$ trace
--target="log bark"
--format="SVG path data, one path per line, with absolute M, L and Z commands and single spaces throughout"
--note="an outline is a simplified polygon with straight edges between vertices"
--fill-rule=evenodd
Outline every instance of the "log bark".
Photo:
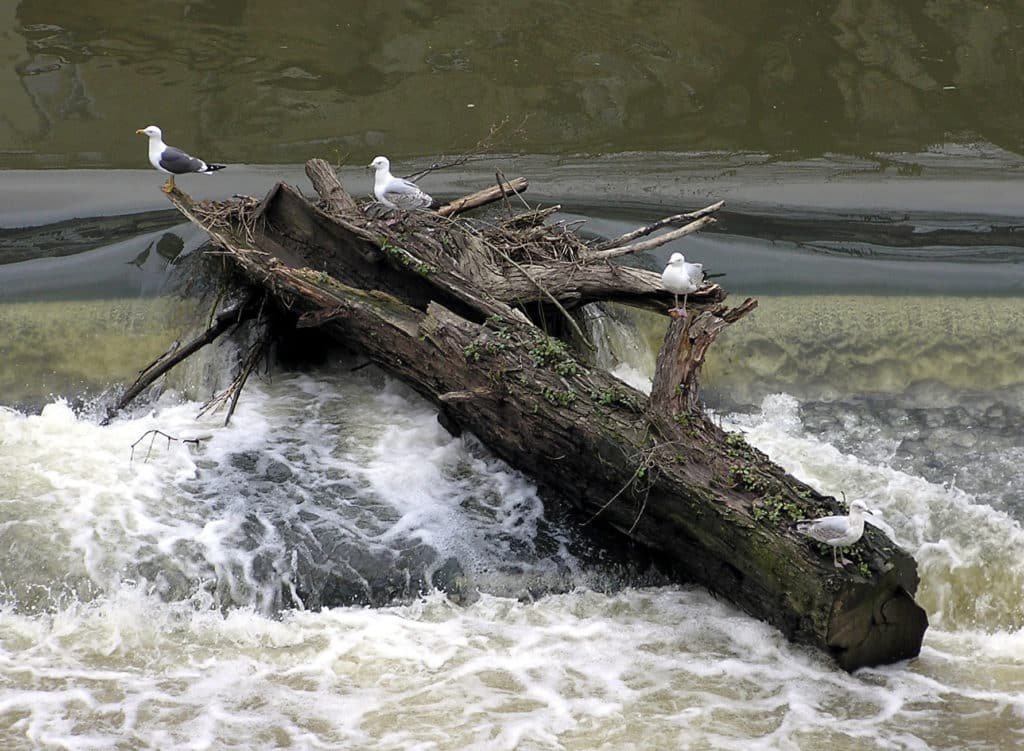
M 219 214 L 195 206 L 177 190 L 169 196 L 182 213 L 208 231 L 219 246 L 252 281 L 270 292 L 283 309 L 299 314 L 299 325 L 314 326 L 352 347 L 438 405 L 448 425 L 474 432 L 492 451 L 536 480 L 548 504 L 569 503 L 590 523 L 608 528 L 654 552 L 680 580 L 700 583 L 755 616 L 776 625 L 790 638 L 825 650 L 845 669 L 905 659 L 918 653 L 928 619 L 913 599 L 918 581 L 915 561 L 871 526 L 860 544 L 845 553 L 856 565 L 840 571 L 833 568 L 831 555 L 794 531 L 795 519 L 839 512 L 839 504 L 784 472 L 737 435 L 724 433 L 699 408 L 699 372 L 704 356 L 719 332 L 754 308 L 754 301 L 727 308 L 720 287 L 690 308 L 690 318 L 672 321 L 659 358 L 650 399 L 602 370 L 586 368 L 564 343 L 547 335 L 510 305 L 541 301 L 535 287 L 484 286 L 507 272 L 472 228 L 453 228 L 452 236 L 408 218 L 397 231 L 369 220 L 352 231 L 344 221 L 295 245 L 284 240 L 296 234 L 292 224 L 267 234 L 209 219 Z M 367 261 L 358 248 L 377 242 L 384 288 L 365 286 L 367 275 L 358 272 Z M 545 275 L 559 300 L 581 304 L 587 296 Z M 604 272 L 604 295 L 611 297 L 624 275 L 622 269 Z M 659 302 L 664 296 L 641 274 L 629 283 L 648 283 L 647 297 Z M 329 249 L 353 258 L 324 260 Z M 308 203 L 302 212 L 322 221 Z M 286 258 L 277 257 L 274 243 L 285 248 Z M 576 257 L 566 265 L 588 267 Z M 612 266 L 598 261 L 590 271 Z M 276 201 L 289 194 L 278 187 Z

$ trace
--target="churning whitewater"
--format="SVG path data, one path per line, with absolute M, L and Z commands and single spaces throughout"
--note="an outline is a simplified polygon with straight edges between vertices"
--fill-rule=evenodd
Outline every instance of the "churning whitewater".
M 499 749 L 792 748 L 826 744 L 833 748 L 943 748 L 951 736 L 989 739 L 975 748 L 1006 748 L 1024 720 L 1024 636 L 1020 599 L 1024 575 L 1024 537 L 1018 521 L 952 485 L 938 484 L 841 450 L 804 427 L 796 398 L 772 395 L 755 411 L 720 418 L 797 475 L 830 493 L 854 487 L 881 512 L 880 525 L 921 561 L 921 599 L 933 624 L 919 660 L 850 675 L 699 589 L 653 586 L 650 572 L 625 572 L 606 564 L 569 524 L 547 518 L 533 486 L 467 438 L 453 438 L 438 426 L 434 410 L 405 389 L 377 376 L 293 375 L 251 387 L 228 429 L 216 417 L 196 420 L 198 404 L 167 398 L 150 411 L 101 428 L 59 401 L 36 415 L 0 410 L 3 608 L 0 612 L 0 746 L 13 749 L 46 747 L 253 748 Z M 467 582 L 454 596 L 418 593 L 439 571 Z M 159 439 L 129 447 L 149 429 L 200 440 L 199 446 Z M 347 571 L 338 551 L 369 560 L 365 571 Z M 391 572 L 388 582 L 368 581 L 369 570 Z

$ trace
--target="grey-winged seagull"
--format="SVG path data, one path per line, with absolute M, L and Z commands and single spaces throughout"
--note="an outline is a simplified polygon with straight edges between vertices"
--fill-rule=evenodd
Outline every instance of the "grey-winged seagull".
M 148 156 L 150 162 L 155 169 L 170 175 L 168 181 L 162 186 L 162 190 L 167 193 L 174 189 L 174 176 L 191 173 L 210 174 L 223 168 L 227 165 L 209 164 L 163 142 L 161 129 L 153 124 L 142 129 L 138 129 L 135 133 L 147 135 L 149 139 Z
M 841 515 L 829 516 L 797 523 L 797 530 L 817 541 L 832 547 L 835 567 L 841 568 L 836 556 L 837 548 L 851 545 L 857 542 L 863 535 L 865 523 L 864 513 L 875 513 L 862 501 L 858 499 L 849 504 L 849 515 Z M 844 557 L 844 563 L 849 563 Z
M 385 156 L 376 156 L 367 168 L 375 170 L 374 193 L 376 199 L 387 207 L 393 209 L 410 209 L 429 208 L 436 205 L 434 199 L 411 181 L 393 176 L 390 171 L 390 162 Z
M 675 307 L 669 310 L 670 314 L 680 314 L 682 318 L 688 316 L 685 307 L 688 294 L 696 292 L 699 288 L 704 278 L 703 268 L 702 264 L 687 263 L 682 253 L 673 253 L 662 275 L 662 287 L 674 295 Z M 684 295 L 683 308 L 679 307 L 678 295 Z

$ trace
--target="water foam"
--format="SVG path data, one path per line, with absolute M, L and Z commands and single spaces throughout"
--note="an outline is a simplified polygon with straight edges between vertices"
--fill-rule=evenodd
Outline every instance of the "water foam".
M 510 580 L 542 565 L 545 520 L 531 485 L 469 441 L 440 431 L 431 409 L 397 385 L 379 381 L 339 382 L 298 375 L 248 390 L 229 429 L 219 427 L 219 416 L 197 421 L 194 404 L 169 404 L 101 429 L 58 402 L 34 417 L 0 410 L 3 455 L 15 461 L 0 477 L 5 505 L 0 550 L 16 535 L 25 536 L 4 571 L 7 588 L 0 615 L 0 744 L 6 748 L 70 747 L 217 748 L 242 742 L 249 748 L 511 749 L 524 748 L 636 749 L 696 746 L 732 749 L 833 748 L 935 749 L 953 741 L 979 748 L 1005 748 L 1024 718 L 1024 633 L 1009 599 L 1020 564 L 1010 561 L 998 580 L 975 585 L 961 574 L 992 548 L 1019 546 L 1020 530 L 965 494 L 851 455 L 807 434 L 797 401 L 783 395 L 766 399 L 759 414 L 726 418 L 789 469 L 827 492 L 854 487 L 882 509 L 894 535 L 922 560 L 922 598 L 934 619 L 920 660 L 849 675 L 836 670 L 827 657 L 787 643 L 779 633 L 696 589 L 626 589 L 610 595 L 584 589 L 531 601 L 485 594 L 464 608 L 435 593 L 395 607 L 303 610 L 281 597 L 281 581 L 295 580 L 294 541 L 337 524 L 350 536 L 389 547 L 411 539 L 469 553 L 470 566 L 499 569 L 513 552 L 520 557 Z M 128 461 L 130 443 L 150 427 L 202 440 L 200 447 L 156 441 L 148 461 Z M 92 584 L 90 596 L 52 595 L 77 577 Z M 51 592 L 34 596 L 25 579 Z M 555 559 L 566 553 L 556 534 Z M 957 530 L 970 519 L 974 536 Z
M 969 667 L 967 649 L 957 658 L 940 640 L 915 663 L 847 674 L 836 670 L 825 656 L 788 644 L 775 629 L 752 620 L 698 589 L 626 589 L 612 596 L 583 591 L 528 602 L 486 595 L 464 609 L 435 593 L 408 605 L 382 609 L 338 608 L 314 612 L 292 610 L 273 620 L 245 607 L 223 612 L 161 601 L 135 587 L 124 585 L 108 597 L 32 618 L 0 609 L 0 676 L 8 688 L 0 691 L 1 742 L 10 749 L 55 745 L 85 749 L 127 743 L 136 747 L 213 748 L 242 743 L 248 748 L 482 749 L 557 748 L 624 749 L 708 747 L 740 750 L 820 747 L 925 749 L 945 746 L 949 738 L 973 738 L 972 748 L 996 748 L 1011 739 L 1022 715 L 1024 666 L 1007 663 L 1002 681 L 983 681 Z

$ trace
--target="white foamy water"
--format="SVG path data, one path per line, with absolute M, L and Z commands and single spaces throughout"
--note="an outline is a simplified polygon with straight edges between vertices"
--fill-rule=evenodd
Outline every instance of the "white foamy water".
M 785 467 L 826 492 L 846 491 L 881 509 L 884 526 L 922 562 L 920 599 L 932 621 L 920 659 L 847 675 L 818 653 L 788 644 L 777 631 L 694 588 L 627 586 L 596 591 L 592 565 L 575 554 L 573 533 L 548 519 L 531 484 L 466 438 L 454 439 L 438 426 L 432 410 L 401 387 L 355 377 L 293 376 L 248 388 L 230 427 L 222 429 L 220 415 L 196 420 L 197 405 L 166 403 L 103 429 L 57 402 L 35 417 L 0 410 L 0 580 L 0 748 L 307 749 L 1011 749 L 1024 738 L 1024 621 L 1020 609 L 1024 540 L 1019 523 L 954 486 L 939 485 L 841 450 L 805 430 L 794 398 L 771 396 L 757 413 L 723 418 Z M 479 595 L 458 606 L 439 592 L 422 596 L 395 583 L 364 582 L 366 592 L 391 593 L 388 607 L 309 607 L 329 594 L 346 555 L 391 561 L 423 547 L 438 554 L 410 558 L 408 577 L 454 556 Z M 129 461 L 130 445 L 149 428 L 201 441 L 199 447 L 157 439 L 148 460 Z M 562 593 L 524 597 L 538 582 Z

